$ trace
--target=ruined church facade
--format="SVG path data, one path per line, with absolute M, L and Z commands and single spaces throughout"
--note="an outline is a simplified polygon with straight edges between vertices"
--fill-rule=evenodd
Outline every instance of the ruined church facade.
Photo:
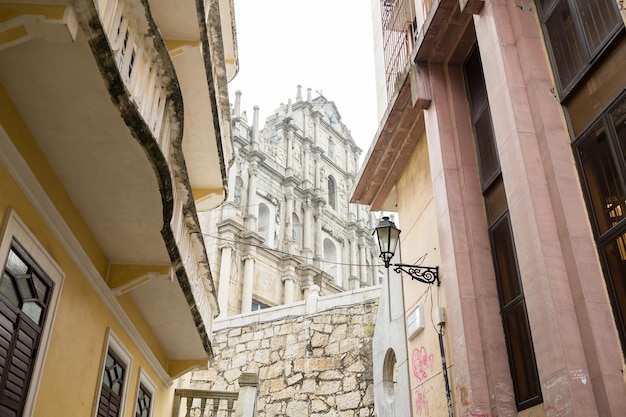
M 290 99 L 266 119 L 263 126 L 259 125 L 259 108 L 255 105 L 251 122 L 241 107 L 241 93 L 237 92 L 232 114 L 235 160 L 229 171 L 229 197 L 218 210 L 204 213 L 201 220 L 212 269 L 217 272 L 219 303 L 222 317 L 295 302 L 306 298 L 312 285 L 319 285 L 322 296 L 378 284 L 381 274 L 372 233 L 373 219 L 367 206 L 350 204 L 349 198 L 361 154 L 334 103 L 319 95 L 313 99 L 309 88 L 304 99 L 299 85 L 295 100 Z

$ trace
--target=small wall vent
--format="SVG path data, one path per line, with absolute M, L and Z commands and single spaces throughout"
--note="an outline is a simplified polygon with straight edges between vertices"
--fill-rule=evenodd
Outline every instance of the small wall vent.
M 424 321 L 424 312 L 423 314 L 424 307 L 422 302 L 421 302 L 406 316 L 407 336 L 410 341 L 412 339 L 423 330 L 425 326 Z

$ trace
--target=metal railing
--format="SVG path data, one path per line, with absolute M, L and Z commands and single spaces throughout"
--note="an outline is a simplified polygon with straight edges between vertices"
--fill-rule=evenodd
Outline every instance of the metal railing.
M 387 94 L 388 102 L 393 97 L 395 92 L 400 89 L 398 83 L 404 73 L 405 74 L 409 65 L 409 59 L 414 43 L 414 38 L 416 34 L 415 13 L 412 9 L 412 1 L 398 0 L 381 0 L 381 10 L 383 45 Z

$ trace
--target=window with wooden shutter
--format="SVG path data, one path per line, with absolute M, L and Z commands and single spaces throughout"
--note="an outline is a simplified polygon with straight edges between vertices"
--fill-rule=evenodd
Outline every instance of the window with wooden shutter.
M 17 241 L 12 240 L 0 279 L 0 416 L 22 416 L 41 336 L 43 325 L 50 300 L 52 288 L 52 282 L 22 248 Z
M 118 355 L 110 348 L 109 348 L 105 362 L 97 416 L 100 417 L 117 417 L 121 415 L 122 400 L 125 387 L 126 365 Z
M 123 415 L 128 393 L 129 375 L 131 371 L 132 357 L 128 351 L 111 329 L 108 328 L 105 347 L 103 354 L 99 390 L 97 393 L 96 406 L 93 417 L 119 417 Z
M 156 386 L 145 371 L 145 370 L 139 367 L 139 373 L 134 417 L 152 417 L 154 413 L 154 407 L 156 391 Z

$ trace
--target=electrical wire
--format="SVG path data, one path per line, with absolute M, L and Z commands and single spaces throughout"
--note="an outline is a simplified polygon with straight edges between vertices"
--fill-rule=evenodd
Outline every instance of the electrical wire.
M 318 259 L 314 258 L 306 257 L 299 255 L 292 254 L 287 252 L 265 246 L 258 245 L 241 241 L 242 240 L 235 240 L 217 236 L 210 234 L 206 233 L 194 232 L 204 236 L 219 240 L 248 246 L 257 248 L 261 248 L 268 251 L 288 256 L 297 258 L 303 261 L 313 261 Z M 371 267 L 373 265 L 361 264 L 357 264 L 338 262 L 323 259 L 319 259 L 319 261 L 328 264 L 347 266 L 352 266 L 359 267 L 363 266 L 367 267 Z M 385 266 L 381 263 L 377 263 L 373 266 Z

